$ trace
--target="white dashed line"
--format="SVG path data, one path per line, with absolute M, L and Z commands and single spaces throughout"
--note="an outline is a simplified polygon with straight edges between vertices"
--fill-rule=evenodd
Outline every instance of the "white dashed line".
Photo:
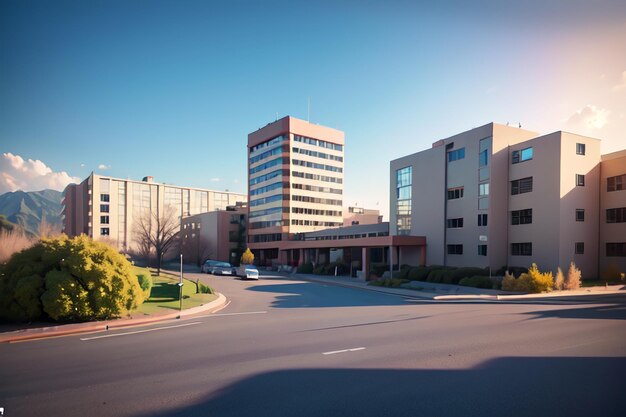
M 341 353 L 353 352 L 367 349 L 364 347 L 358 347 L 356 348 L 346 349 L 342 350 L 326 352 L 322 353 L 324 355 L 331 355 Z

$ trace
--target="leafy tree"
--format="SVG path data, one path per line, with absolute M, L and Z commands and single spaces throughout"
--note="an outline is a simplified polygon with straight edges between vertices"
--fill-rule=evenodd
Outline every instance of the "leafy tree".
M 109 246 L 92 240 L 84 235 L 70 239 L 66 235 L 54 238 L 43 239 L 32 247 L 15 254 L 0 268 L 0 317 L 15 320 L 30 320 L 51 319 L 59 321 L 81 321 L 107 319 L 121 316 L 134 309 L 144 301 L 144 295 L 138 281 L 125 257 Z
M 242 254 L 241 259 L 241 264 L 248 265 L 249 265 L 253 264 L 254 260 L 254 255 L 249 248 L 246 248 L 245 252 Z

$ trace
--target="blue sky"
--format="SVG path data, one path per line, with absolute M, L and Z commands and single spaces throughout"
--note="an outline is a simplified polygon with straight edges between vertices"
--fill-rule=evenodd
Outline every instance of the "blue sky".
M 3 177 L 0 191 L 44 185 L 39 174 L 27 175 L 29 170 L 85 178 L 92 170 L 117 177 L 138 179 L 153 174 L 157 182 L 246 192 L 246 135 L 285 114 L 307 119 L 307 98 L 311 99 L 311 121 L 343 130 L 346 135 L 345 205 L 376 207 L 388 214 L 389 160 L 430 147 L 433 141 L 490 122 L 511 123 L 544 133 L 563 129 L 603 139 L 603 152 L 626 148 L 626 2 L 613 1 L 588 2 L 571 0 L 512 2 L 478 1 L 469 6 L 464 2 L 354 1 L 284 2 L 262 1 L 0 1 L 0 137 Z

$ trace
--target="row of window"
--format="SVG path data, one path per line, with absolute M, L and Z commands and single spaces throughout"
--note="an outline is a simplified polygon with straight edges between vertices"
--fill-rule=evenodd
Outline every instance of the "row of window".
M 533 147 L 529 147 L 521 150 L 516 150 L 512 152 L 512 156 L 511 160 L 512 164 L 515 164 L 529 160 L 532 160 L 533 156 Z
M 328 149 L 332 149 L 338 151 L 342 151 L 344 146 L 337 144 L 333 143 L 297 135 L 294 135 L 294 141 L 308 144 Z
M 280 157 L 259 165 L 255 167 L 250 169 L 248 173 L 253 174 L 277 165 L 282 165 L 283 163 L 283 159 L 284 158 Z
M 339 162 L 343 162 L 343 157 L 325 153 L 304 149 L 293 147 L 292 150 L 294 153 L 298 153 L 323 159 L 327 159 L 334 160 Z
M 448 162 L 452 162 L 457 160 L 461 160 L 465 158 L 465 148 L 460 148 L 460 149 L 449 151 L 447 155 Z
M 607 192 L 610 192 L 624 190 L 626 189 L 626 174 L 607 178 Z
M 260 149 L 278 144 L 284 141 L 287 138 L 283 135 L 279 136 L 278 136 L 260 144 L 253 146 L 250 150 L 251 153 L 255 152 Z
M 511 195 L 515 195 L 530 192 L 532 192 L 533 186 L 533 177 L 528 177 L 517 180 L 511 181 Z
M 626 242 L 610 242 L 606 244 L 606 257 L 626 257 Z M 510 250 L 511 256 L 532 256 L 532 242 L 524 242 L 520 243 L 510 243 Z M 447 244 L 447 255 L 463 255 L 463 244 Z M 584 242 L 575 242 L 574 249 L 575 254 L 584 254 L 585 248 Z M 483 256 L 487 256 L 487 245 L 478 245 L 478 255 Z
M 343 172 L 343 168 L 322 164 L 320 164 L 308 161 L 304 161 L 295 159 L 292 159 L 293 166 L 294 165 L 323 170 L 342 173 Z
M 306 191 L 321 192 L 328 193 L 337 194 L 341 195 L 344 192 L 340 189 L 338 189 L 327 187 L 322 187 L 303 184 L 299 184 L 295 183 L 293 185 L 292 183 L 292 188 L 297 189 L 308 190 Z
M 257 229 L 264 228 L 282 226 L 284 221 L 280 220 L 274 220 L 272 221 L 268 221 L 250 222 L 249 224 L 249 228 L 252 229 Z
M 277 194 L 275 195 L 274 195 L 249 201 L 250 206 L 253 207 L 260 205 L 267 204 L 285 199 L 288 199 L 289 195 L 287 194 Z
M 256 243 L 270 242 L 281 241 L 282 239 L 282 234 L 280 233 L 275 233 L 273 234 L 267 234 L 253 235 L 249 236 L 249 241 Z
M 293 177 L 302 178 L 320 181 L 327 182 L 342 184 L 344 179 L 335 177 L 319 175 L 315 174 L 299 172 L 297 171 L 293 171 L 292 174 Z
M 344 224 L 341 222 L 329 222 L 310 220 L 292 219 L 291 221 L 291 225 L 310 226 L 317 226 L 332 227 L 341 226 Z
M 288 213 L 288 208 L 286 207 L 274 207 L 276 208 L 272 208 L 261 210 L 255 210 L 257 211 L 250 210 L 249 218 L 257 217 L 274 214 L 279 213 Z
M 288 183 L 278 182 L 272 184 L 249 191 L 251 196 L 262 194 L 270 191 L 288 186 Z
M 252 164 L 275 155 L 278 155 L 288 151 L 289 150 L 288 145 L 284 145 L 267 151 L 255 156 L 250 158 L 249 162 Z
M 342 211 L 328 210 L 322 210 L 296 207 L 292 207 L 291 212 L 295 214 L 317 215 L 326 216 L 342 216 Z
M 609 223 L 625 223 L 626 221 L 626 207 L 620 207 L 622 208 L 618 208 L 608 209 L 606 211 L 606 222 Z
M 268 180 L 275 178 L 282 174 L 287 177 L 289 173 L 288 170 L 286 170 L 278 169 L 269 173 L 253 178 L 252 177 L 249 181 L 250 186 L 267 181 Z
M 342 200 L 328 199 L 324 198 L 320 198 L 307 196 L 293 195 L 292 198 L 293 201 L 297 201 L 310 203 L 321 204 L 333 205 L 337 205 L 341 206 L 342 204 Z

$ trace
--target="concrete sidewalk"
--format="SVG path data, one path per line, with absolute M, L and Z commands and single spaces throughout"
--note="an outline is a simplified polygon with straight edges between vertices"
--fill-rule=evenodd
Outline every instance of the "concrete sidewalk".
M 408 297 L 421 298 L 436 300 L 491 300 L 495 301 L 502 300 L 532 299 L 566 297 L 597 295 L 620 294 L 626 295 L 626 285 L 614 285 L 583 288 L 579 290 L 563 291 L 554 291 L 549 293 L 529 294 L 514 293 L 497 290 L 483 289 L 456 285 L 416 281 L 412 281 L 399 288 L 393 288 L 372 286 L 363 281 L 345 276 L 325 276 L 293 273 L 289 274 L 279 273 L 280 275 L 324 284 L 335 285 Z
M 176 319 L 200 313 L 211 313 L 220 310 L 227 303 L 227 299 L 222 293 L 217 293 L 218 298 L 204 305 L 176 312 L 135 318 L 124 318 L 102 321 L 71 324 L 66 324 L 54 326 L 19 330 L 0 333 L 0 343 L 8 343 L 17 342 L 77 334 L 120 329 L 130 327 L 151 324 Z

